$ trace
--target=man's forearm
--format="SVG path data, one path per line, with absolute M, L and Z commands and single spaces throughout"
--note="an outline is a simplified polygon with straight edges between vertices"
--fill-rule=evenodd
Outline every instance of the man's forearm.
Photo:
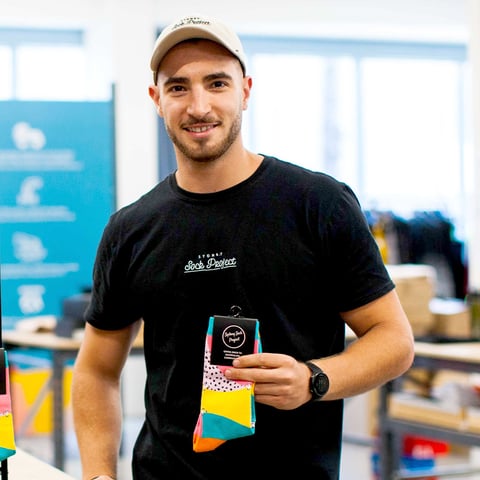
M 83 480 L 90 480 L 98 476 L 101 480 L 106 475 L 111 478 L 116 478 L 118 458 L 122 425 L 122 420 L 119 384 L 101 381 L 96 378 L 86 374 L 82 374 L 77 372 L 72 390 L 73 417 L 82 465 Z

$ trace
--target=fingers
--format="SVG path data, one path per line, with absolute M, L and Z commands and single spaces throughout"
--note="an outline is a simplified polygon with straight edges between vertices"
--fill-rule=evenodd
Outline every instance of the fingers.
M 228 368 L 224 371 L 226 378 L 233 380 L 255 382 L 255 401 L 281 409 L 289 409 L 296 408 L 304 403 L 309 399 L 308 380 L 310 373 L 307 366 L 288 355 L 267 353 L 260 353 L 242 356 L 234 360 L 232 368 Z
M 297 363 L 295 359 L 287 355 L 267 353 L 258 353 L 239 357 L 233 361 L 233 368 L 225 370 L 225 376 L 229 379 L 242 380 L 256 382 L 273 383 L 289 381 L 284 377 L 289 377 L 296 367 Z
M 233 361 L 233 366 L 236 368 L 278 368 L 284 365 L 290 361 L 291 357 L 282 354 L 264 353 L 258 353 L 246 355 L 239 357 Z

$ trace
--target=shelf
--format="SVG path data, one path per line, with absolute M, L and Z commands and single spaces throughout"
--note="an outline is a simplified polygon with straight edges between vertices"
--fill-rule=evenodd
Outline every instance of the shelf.
M 478 415 L 467 409 L 462 411 L 457 421 L 454 414 L 447 416 L 443 426 L 433 424 L 434 413 L 427 415 L 412 414 L 412 419 L 404 418 L 408 412 L 408 408 L 397 409 L 397 416 L 391 416 L 389 410 L 390 396 L 402 392 L 402 382 L 407 379 L 407 375 L 382 385 L 380 391 L 379 422 L 380 440 L 379 444 L 380 462 L 380 480 L 394 480 L 420 478 L 434 478 L 452 476 L 454 471 L 458 477 L 460 471 L 464 474 L 479 472 L 480 467 L 468 467 L 455 465 L 443 468 L 435 468 L 424 472 L 412 471 L 407 472 L 400 468 L 400 459 L 402 448 L 402 435 L 411 434 L 445 441 L 459 445 L 474 447 L 480 446 L 480 435 L 478 431 Z M 415 342 L 415 359 L 413 368 L 420 367 L 435 371 L 442 369 L 463 372 L 478 372 L 480 365 L 480 346 L 479 342 L 452 343 L 448 344 L 421 342 Z M 470 424 L 468 417 L 472 414 Z
M 438 427 L 424 423 L 416 422 L 388 417 L 383 420 L 381 428 L 386 430 L 388 432 L 394 432 L 397 434 L 411 433 L 459 444 L 474 446 L 480 446 L 480 435 L 477 433 L 448 429 L 444 427 Z

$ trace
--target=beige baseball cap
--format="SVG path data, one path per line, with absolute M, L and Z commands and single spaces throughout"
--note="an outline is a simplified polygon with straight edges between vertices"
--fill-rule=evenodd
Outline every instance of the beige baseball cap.
M 183 41 L 196 38 L 211 40 L 221 45 L 231 52 L 234 56 L 238 58 L 244 72 L 246 71 L 246 57 L 240 40 L 236 33 L 223 23 L 215 19 L 201 16 L 188 16 L 174 22 L 163 29 L 156 41 L 152 55 L 150 64 L 155 84 L 159 66 L 162 60 L 169 50 L 177 44 Z

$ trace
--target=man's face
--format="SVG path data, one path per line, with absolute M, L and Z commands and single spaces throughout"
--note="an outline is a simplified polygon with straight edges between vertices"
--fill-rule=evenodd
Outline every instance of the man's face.
M 166 129 L 178 152 L 190 159 L 203 162 L 217 159 L 226 153 L 234 142 L 240 141 L 240 134 L 242 119 L 242 111 L 246 109 L 251 83 L 250 77 L 244 77 L 239 61 L 225 49 L 216 43 L 205 40 L 196 40 L 181 43 L 170 50 L 161 62 L 158 74 L 157 88 L 150 89 L 150 94 L 157 106 L 159 115 L 164 118 Z

